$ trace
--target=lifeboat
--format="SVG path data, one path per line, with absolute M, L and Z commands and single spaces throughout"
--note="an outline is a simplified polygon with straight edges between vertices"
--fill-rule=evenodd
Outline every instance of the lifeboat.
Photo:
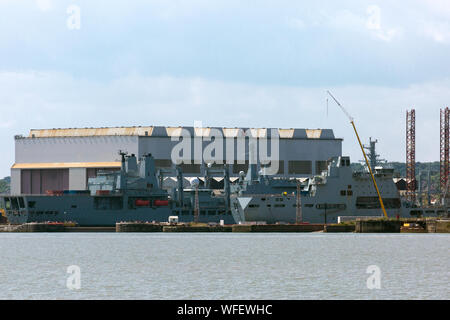
M 146 207 L 150 206 L 150 200 L 146 200 L 139 199 L 135 200 L 135 205 L 139 207 Z
M 167 200 L 155 200 L 154 203 L 155 206 L 167 206 L 169 205 L 169 201 Z

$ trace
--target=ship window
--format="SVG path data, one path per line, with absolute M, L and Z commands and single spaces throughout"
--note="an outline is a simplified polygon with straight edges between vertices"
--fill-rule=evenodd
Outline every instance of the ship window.
M 378 198 L 376 197 L 358 197 L 356 201 L 356 207 L 359 209 L 375 209 L 380 208 L 380 204 Z
M 352 187 L 352 185 L 348 185 L 348 189 L 351 189 Z
M 257 204 L 253 204 L 249 205 L 249 208 L 257 208 L 260 206 Z
M 283 204 L 275 204 L 274 208 L 275 207 L 285 207 L 285 205 Z
M 353 195 L 353 191 L 352 190 L 348 190 L 347 193 L 348 196 L 352 196 Z
M 71 208 L 77 208 L 77 205 L 72 205 Z
M 215 215 L 216 213 L 216 211 L 210 210 L 208 211 L 208 215 Z
M 341 196 L 346 196 L 346 194 L 347 194 L 345 190 L 341 190 L 340 192 Z
M 315 204 L 305 204 L 305 207 L 312 208 L 314 205 Z
M 271 207 L 271 205 L 269 204 L 267 204 L 267 207 Z
M 261 201 L 265 201 L 266 199 L 265 198 L 261 198 Z
M 189 210 L 182 210 L 182 213 L 180 214 L 185 215 L 189 215 L 190 214 Z
M 326 203 L 324 204 L 316 204 L 316 208 L 322 210 L 328 210 L 333 209 L 344 210 L 346 209 L 346 205 L 344 204 L 334 204 Z
M 358 197 L 356 203 L 357 208 L 360 209 L 378 209 L 381 207 L 380 204 L 378 197 Z M 382 200 L 384 204 L 386 209 L 398 209 L 401 207 L 401 203 L 399 198 L 386 198 Z
M 10 208 L 11 210 L 11 202 L 10 198 L 5 198 L 5 209 L 9 210 Z
M 206 215 L 206 214 L 205 210 L 201 210 L 200 213 L 200 215 Z
M 341 159 L 341 167 L 346 167 L 344 166 L 349 167 L 350 167 L 350 160 L 348 159 Z
M 35 201 L 28 201 L 28 208 L 35 208 L 36 201 L 35 203 Z

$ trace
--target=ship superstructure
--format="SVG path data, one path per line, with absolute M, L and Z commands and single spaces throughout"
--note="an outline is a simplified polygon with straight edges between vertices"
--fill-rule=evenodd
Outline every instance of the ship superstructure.
M 194 203 L 193 190 L 180 188 L 172 196 L 160 186 L 155 169 L 154 158 L 149 154 L 143 156 L 139 162 L 134 154 L 128 155 L 121 153 L 121 170 L 99 172 L 98 177 L 88 179 L 88 190 L 68 190 L 64 191 L 56 190 L 49 190 L 46 195 L 34 195 L 6 196 L 0 197 L 0 203 L 4 210 L 6 217 L 11 224 L 20 224 L 30 222 L 45 222 L 49 221 L 60 222 L 72 221 L 81 226 L 113 226 L 116 222 L 131 221 L 167 222 L 170 216 L 178 216 L 179 222 L 189 222 L 194 220 Z M 222 195 L 214 195 L 212 190 L 203 188 L 198 190 L 199 213 L 198 222 L 212 222 L 219 223 L 222 219 L 226 225 L 234 222 L 227 204 L 226 197 Z
M 242 175 L 239 181 L 232 186 L 231 205 L 233 216 L 237 223 L 254 222 L 279 223 L 294 223 L 298 222 L 309 223 L 336 223 L 339 216 L 365 217 L 370 216 L 379 217 L 383 216 L 378 197 L 369 172 L 364 171 L 354 172 L 351 167 L 349 157 L 340 156 L 330 160 L 327 170 L 318 175 L 313 176 L 301 182 L 300 188 L 297 187 L 298 181 L 294 179 L 281 179 L 265 176 L 263 170 L 256 174 L 250 169 L 246 176 Z M 416 212 L 406 203 L 402 203 L 399 193 L 393 179 L 393 169 L 377 168 L 374 173 L 387 213 L 389 217 L 409 217 Z M 301 206 L 301 221 L 299 221 L 297 207 L 298 202 Z M 300 200 L 297 196 L 297 190 L 300 190 Z

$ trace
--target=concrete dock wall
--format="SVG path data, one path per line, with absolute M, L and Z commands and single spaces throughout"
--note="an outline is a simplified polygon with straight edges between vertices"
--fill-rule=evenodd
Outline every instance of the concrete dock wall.
M 360 233 L 399 233 L 403 222 L 398 220 L 357 220 L 355 227 L 355 232 Z
M 321 224 L 307 224 L 303 225 L 301 224 L 297 225 L 293 224 L 285 225 L 248 225 L 242 224 L 244 225 L 232 225 L 232 232 L 312 232 L 323 231 L 325 225 Z
M 450 231 L 450 220 L 428 220 L 426 224 L 426 228 L 428 233 L 449 233 Z
M 147 223 L 131 222 L 125 222 L 123 223 L 116 223 L 116 232 L 162 232 L 164 227 L 160 224 Z

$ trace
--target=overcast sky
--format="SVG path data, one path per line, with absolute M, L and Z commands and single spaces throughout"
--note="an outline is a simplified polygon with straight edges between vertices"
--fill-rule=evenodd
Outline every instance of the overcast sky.
M 307 128 L 332 128 L 337 137 L 344 138 L 343 152 L 355 161 L 362 158 L 352 129 L 345 115 L 330 101 L 327 111 L 326 90 L 331 90 L 354 118 L 364 141 L 372 137 L 379 139 L 379 152 L 383 158 L 393 161 L 405 161 L 405 111 L 416 107 L 417 127 L 417 161 L 437 161 L 439 157 L 439 109 L 450 104 L 450 1 L 444 0 L 375 1 L 356 0 L 340 1 L 284 1 L 187 0 L 113 1 L 51 0 L 0 0 L 0 176 L 9 175 L 14 159 L 14 134 L 27 135 L 30 128 L 47 128 L 146 125 L 192 125 L 195 120 L 202 121 L 204 126 Z

